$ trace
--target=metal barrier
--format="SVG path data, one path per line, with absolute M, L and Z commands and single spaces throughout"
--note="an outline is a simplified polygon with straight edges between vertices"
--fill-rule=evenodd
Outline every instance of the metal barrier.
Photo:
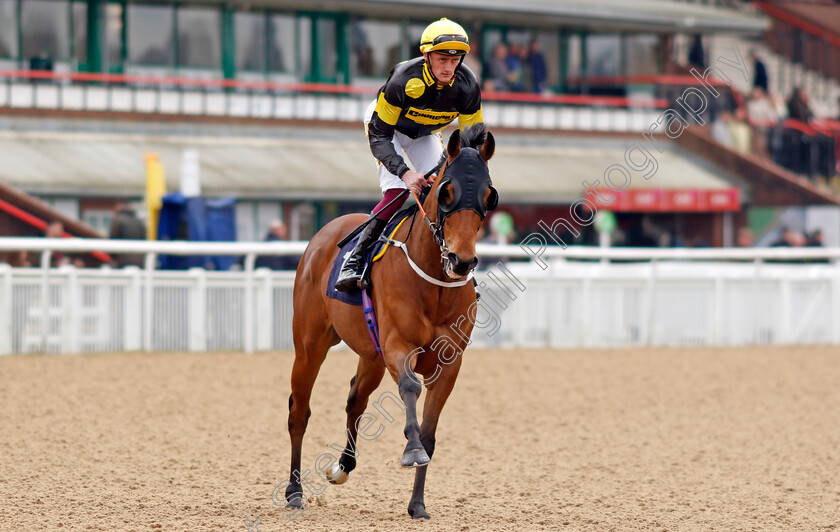
M 473 339 L 476 345 L 508 347 L 610 347 L 656 345 L 840 344 L 840 249 L 803 248 L 727 249 L 542 248 L 478 244 L 478 256 L 519 258 L 539 256 L 540 261 L 497 264 L 478 274 L 482 292 Z M 253 270 L 256 255 L 297 255 L 303 252 L 307 242 L 245 243 L 149 242 L 76 239 L 0 238 L 0 250 L 43 251 L 41 268 L 15 268 L 0 264 L 0 354 L 186 350 L 190 351 L 291 349 L 292 296 L 294 272 Z M 146 269 L 78 269 L 71 266 L 49 268 L 50 253 L 93 251 L 147 253 Z M 165 271 L 153 269 L 158 254 L 193 255 L 244 255 L 243 271 Z M 796 264 L 792 261 L 823 261 Z

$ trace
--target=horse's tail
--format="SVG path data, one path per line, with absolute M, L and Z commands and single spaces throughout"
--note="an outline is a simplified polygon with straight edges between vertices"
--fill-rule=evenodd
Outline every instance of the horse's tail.
M 460 139 L 462 147 L 474 148 L 477 149 L 485 143 L 487 135 L 486 128 L 484 122 L 479 122 L 464 128 L 460 133 Z

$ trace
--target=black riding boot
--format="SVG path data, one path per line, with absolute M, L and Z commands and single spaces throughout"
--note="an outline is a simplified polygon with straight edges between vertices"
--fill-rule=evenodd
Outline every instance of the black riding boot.
M 348 292 L 358 288 L 358 284 L 362 279 L 364 264 L 363 253 L 365 249 L 379 237 L 387 222 L 378 218 L 374 218 L 365 228 L 362 232 L 356 245 L 352 251 L 350 256 L 345 262 L 335 284 L 335 289 L 344 292 Z

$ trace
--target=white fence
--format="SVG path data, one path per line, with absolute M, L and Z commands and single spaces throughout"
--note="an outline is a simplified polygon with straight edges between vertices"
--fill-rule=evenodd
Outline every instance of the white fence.
M 544 270 L 532 262 L 507 262 L 507 274 L 497 265 L 478 275 L 483 295 L 474 340 L 477 345 L 549 347 L 671 345 L 840 344 L 840 249 L 648 249 L 579 247 L 542 250 L 549 267 Z M 147 266 L 154 265 L 157 254 L 192 255 L 245 255 L 243 271 L 164 271 L 151 268 L 102 269 L 54 268 L 14 268 L 0 264 L 0 354 L 183 350 L 187 351 L 291 349 L 293 272 L 252 270 L 256 254 L 300 254 L 307 243 L 202 243 L 0 238 L 0 250 L 46 251 L 41 260 L 48 265 L 51 251 L 147 252 Z M 479 256 L 527 256 L 523 248 L 479 245 Z M 775 263 L 811 259 L 822 263 Z

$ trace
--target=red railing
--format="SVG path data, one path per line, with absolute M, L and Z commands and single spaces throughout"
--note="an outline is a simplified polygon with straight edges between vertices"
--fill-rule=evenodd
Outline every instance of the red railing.
M 836 47 L 840 48 L 840 37 L 818 26 L 800 18 L 786 10 L 771 4 L 765 1 L 755 1 L 756 5 L 767 14 L 816 37 L 828 41 Z
M 771 29 L 765 34 L 765 41 L 772 50 L 790 61 L 804 65 L 807 69 L 817 72 L 824 77 L 840 80 L 840 35 L 803 18 L 784 8 L 764 1 L 756 2 L 758 7 L 773 18 Z M 831 11 L 835 17 L 840 16 L 840 6 L 823 6 Z M 822 90 L 826 90 L 825 83 Z
M 0 210 L 1 210 L 29 225 L 43 231 L 46 229 L 48 224 L 43 220 L 5 201 L 0 198 Z M 106 253 L 99 251 L 94 251 L 89 253 L 96 258 L 106 263 L 111 263 L 111 257 Z M 73 238 L 73 235 L 63 231 L 61 237 L 66 238 Z

